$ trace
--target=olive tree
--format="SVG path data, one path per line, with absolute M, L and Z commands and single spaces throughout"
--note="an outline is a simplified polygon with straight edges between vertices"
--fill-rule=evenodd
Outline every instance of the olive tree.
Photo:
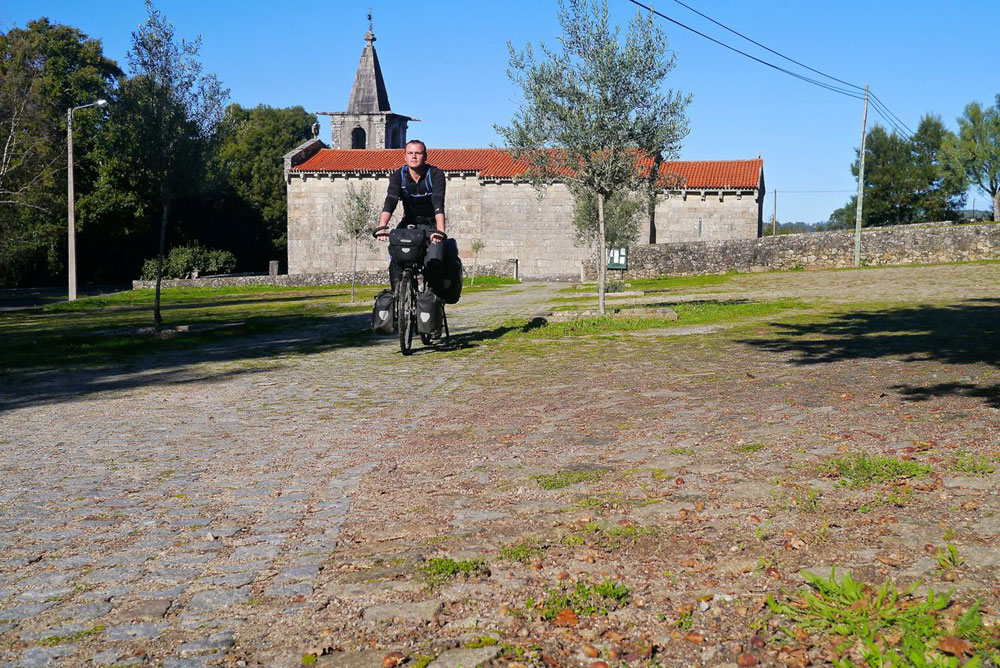
M 636 14 L 622 37 L 619 27 L 610 24 L 607 0 L 561 0 L 558 18 L 562 31 L 557 50 L 540 45 L 538 55 L 529 43 L 522 52 L 510 45 L 509 77 L 522 89 L 523 102 L 508 126 L 495 126 L 516 158 L 528 165 L 524 177 L 540 189 L 558 181 L 596 197 L 600 313 L 605 313 L 606 264 L 605 205 L 610 198 L 621 192 L 641 192 L 652 171 L 655 180 L 662 159 L 676 157 L 687 128 L 685 109 L 691 97 L 662 87 L 675 62 L 675 55 L 668 50 L 666 37 L 650 15 Z
M 353 183 L 347 183 L 345 196 L 339 207 L 338 215 L 341 225 L 337 238 L 337 243 L 352 243 L 352 270 L 351 303 L 355 303 L 355 290 L 357 271 L 357 261 L 359 244 L 364 244 L 370 248 L 374 248 L 374 239 L 371 234 L 375 222 L 378 218 L 380 210 L 374 199 L 373 187 L 368 183 L 356 189 Z

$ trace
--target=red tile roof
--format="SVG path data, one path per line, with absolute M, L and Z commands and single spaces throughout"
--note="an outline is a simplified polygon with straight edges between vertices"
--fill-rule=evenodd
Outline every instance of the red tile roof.
M 687 189 L 753 189 L 758 187 L 763 162 L 760 158 L 749 160 L 702 161 L 672 161 L 664 163 L 661 169 L 664 173 L 675 174 L 682 179 Z M 428 149 L 428 162 L 447 172 L 472 173 L 483 179 L 512 178 L 524 173 L 526 165 L 513 159 L 508 150 L 488 148 L 484 149 Z M 348 150 L 322 149 L 306 161 L 292 168 L 292 172 L 342 172 L 387 173 L 404 165 L 402 149 L 366 150 Z

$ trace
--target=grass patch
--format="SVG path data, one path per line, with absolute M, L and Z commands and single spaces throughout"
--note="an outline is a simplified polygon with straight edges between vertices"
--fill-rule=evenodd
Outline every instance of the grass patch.
M 499 643 L 498 639 L 491 636 L 479 636 L 473 638 L 465 644 L 465 648 L 479 648 L 497 645 Z
M 835 571 L 827 580 L 809 573 L 803 574 L 810 586 L 780 602 L 769 596 L 768 605 L 771 613 L 781 616 L 795 627 L 778 626 L 774 639 L 777 644 L 801 645 L 806 638 L 829 648 L 831 662 L 838 666 L 975 666 L 994 664 L 1000 657 L 1000 634 L 997 627 L 984 627 L 978 601 L 956 617 L 957 606 L 949 594 L 937 595 L 930 591 L 924 600 L 913 596 L 916 585 L 901 593 L 890 580 L 877 588 L 857 581 L 847 574 L 838 582 Z M 966 664 L 962 654 L 973 657 Z
M 844 457 L 835 458 L 829 462 L 827 469 L 840 475 L 844 482 L 854 487 L 862 487 L 872 484 L 886 483 L 911 478 L 921 478 L 927 476 L 930 472 L 930 466 L 910 460 L 901 460 L 889 457 L 877 456 L 870 456 L 863 453 L 855 453 Z
M 437 657 L 434 655 L 428 655 L 416 654 L 407 665 L 411 668 L 425 668 Z
M 742 454 L 750 454 L 758 452 L 764 449 L 765 445 L 762 443 L 746 443 L 744 444 L 738 444 L 730 447 L 730 449 L 733 453 Z
M 225 347 L 236 341 L 258 335 L 282 331 L 304 332 L 331 325 L 336 317 L 364 314 L 371 310 L 373 296 L 385 286 L 357 286 L 355 303 L 350 305 L 350 285 L 294 287 L 253 285 L 215 288 L 172 288 L 162 290 L 161 307 L 165 327 L 190 326 L 192 330 L 164 338 L 142 331 L 152 327 L 153 290 L 135 290 L 46 305 L 41 311 L 0 313 L 0 370 L 70 365 L 95 365 L 168 351 L 209 346 Z M 365 342 L 372 336 L 365 326 L 366 318 L 357 318 L 331 335 L 340 342 Z M 513 280 L 485 276 L 483 283 L 477 280 L 475 291 L 492 289 Z M 317 334 L 316 341 L 328 341 L 326 334 Z M 295 345 L 308 349 L 310 343 L 304 341 Z
M 630 601 L 630 590 L 627 586 L 607 578 L 604 582 L 594 585 L 580 580 L 573 585 L 548 590 L 546 598 L 539 603 L 530 598 L 526 604 L 526 610 L 548 621 L 554 621 L 561 612 L 568 609 L 580 616 L 589 616 L 597 614 L 607 615 L 611 611 L 624 607 Z
M 941 572 L 947 572 L 957 569 L 965 563 L 965 558 L 960 555 L 957 548 L 954 543 L 948 543 L 945 548 L 939 549 L 936 555 L 937 568 Z
M 543 490 L 551 490 L 558 489 L 584 482 L 597 482 L 606 472 L 606 470 L 598 469 L 565 469 L 552 474 L 539 474 L 532 477 Z
M 520 284 L 520 280 L 509 277 L 490 275 L 476 275 L 474 285 L 470 276 L 463 276 L 463 287 L 473 287 L 477 288 L 496 287 L 508 285 L 516 285 Z
M 726 283 L 738 275 L 738 272 L 730 272 L 725 274 L 714 274 L 672 277 L 661 277 L 649 279 L 630 279 L 625 283 L 626 289 L 650 292 L 664 292 L 674 290 L 719 285 Z M 582 290 L 578 287 L 571 287 L 559 291 L 565 293 L 578 293 Z M 592 290 L 597 293 L 597 285 L 593 283 Z
M 525 563 L 541 557 L 544 551 L 533 542 L 529 541 L 523 541 L 510 546 L 502 546 L 500 556 L 501 560 Z
M 49 636 L 37 641 L 37 645 L 50 647 L 75 642 L 98 635 L 104 631 L 106 627 L 103 625 L 99 625 L 70 634 Z
M 657 308 L 668 306 L 678 314 L 676 321 L 662 317 L 638 315 L 628 315 L 629 306 L 624 306 L 617 315 L 594 316 L 559 322 L 548 322 L 536 327 L 529 327 L 529 322 L 523 319 L 511 320 L 503 324 L 508 331 L 504 337 L 557 338 L 607 334 L 684 326 L 716 324 L 769 316 L 795 309 L 809 308 L 811 304 L 795 299 L 777 299 L 779 300 L 727 302 L 711 301 L 676 304 L 672 303 L 640 304 L 633 308 Z
M 995 467 L 990 456 L 984 455 L 979 456 L 971 455 L 965 452 L 959 452 L 957 457 L 952 467 L 952 471 L 969 475 L 978 476 L 985 476 L 995 472 Z
M 657 535 L 658 531 L 655 527 L 644 526 L 633 524 L 622 526 L 604 526 L 597 522 L 589 522 L 582 527 L 581 532 L 569 534 L 563 538 L 563 544 L 567 546 L 578 546 L 590 543 L 595 543 L 610 549 L 616 548 L 624 541 L 634 544 L 641 537 Z
M 426 561 L 420 569 L 424 574 L 432 587 L 438 586 L 453 578 L 460 576 L 464 577 L 483 576 L 489 575 L 489 568 L 487 563 L 483 560 L 478 559 L 457 561 L 450 558 L 433 558 Z

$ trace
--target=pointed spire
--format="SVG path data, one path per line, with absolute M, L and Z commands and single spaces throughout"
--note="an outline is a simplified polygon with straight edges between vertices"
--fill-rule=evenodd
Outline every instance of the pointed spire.
M 348 104 L 347 113 L 366 113 L 390 111 L 389 101 L 377 54 L 374 45 L 376 38 L 373 32 L 372 15 L 369 10 L 369 29 L 364 38 L 367 44 L 363 51 Z

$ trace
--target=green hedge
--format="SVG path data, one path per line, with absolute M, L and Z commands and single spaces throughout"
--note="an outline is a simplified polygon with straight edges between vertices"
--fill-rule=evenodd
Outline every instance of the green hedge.
M 196 269 L 201 275 L 225 273 L 230 273 L 236 268 L 236 258 L 234 254 L 228 251 L 205 248 L 197 244 L 187 246 L 179 246 L 171 249 L 164 261 L 162 278 L 189 278 Z M 145 260 L 143 267 L 141 279 L 146 280 L 156 280 L 157 258 Z

